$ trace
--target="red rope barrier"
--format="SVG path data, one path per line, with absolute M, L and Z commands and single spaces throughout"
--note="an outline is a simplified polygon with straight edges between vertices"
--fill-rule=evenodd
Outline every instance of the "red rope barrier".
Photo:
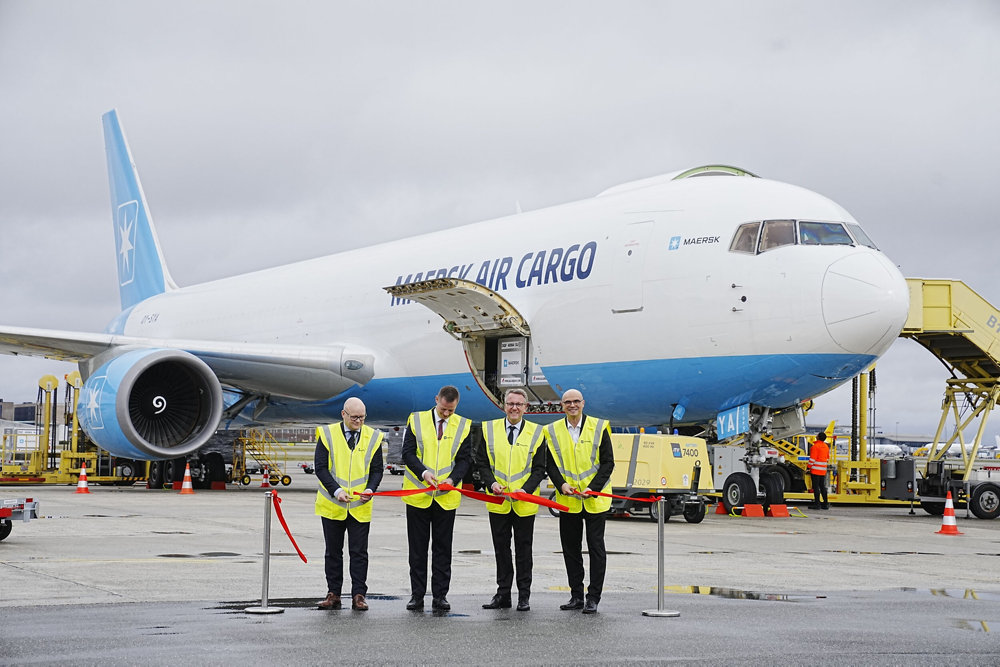
M 307 562 L 307 559 L 300 549 L 292 536 L 282 513 L 280 506 L 281 500 L 276 490 L 271 491 L 274 502 L 274 506 L 275 512 L 290 541 L 303 562 Z

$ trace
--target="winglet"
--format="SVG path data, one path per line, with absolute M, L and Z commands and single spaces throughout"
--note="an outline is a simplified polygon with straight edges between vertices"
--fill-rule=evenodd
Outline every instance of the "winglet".
M 102 116 L 103 123 L 112 209 L 121 304 L 124 310 L 150 297 L 176 288 L 166 266 L 132 156 L 119 121 L 117 111 L 113 109 Z

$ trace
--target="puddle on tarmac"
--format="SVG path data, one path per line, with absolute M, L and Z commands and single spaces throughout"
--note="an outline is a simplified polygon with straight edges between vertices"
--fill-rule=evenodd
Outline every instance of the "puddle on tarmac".
M 756 591 L 719 587 L 702 586 L 664 586 L 664 593 L 706 595 L 730 599 L 739 599 L 763 601 L 797 602 L 825 598 L 825 595 L 805 594 L 793 594 Z
M 956 619 L 951 623 L 955 628 L 969 631 L 989 633 L 990 631 L 990 627 L 986 621 L 965 619 Z
M 300 598 L 268 598 L 268 605 L 284 608 L 300 608 L 321 610 L 317 609 L 317 605 L 322 598 L 316 597 Z M 208 608 L 234 613 L 243 613 L 246 607 L 259 606 L 260 598 L 252 601 L 235 601 L 221 602 L 216 606 Z M 403 599 L 400 595 L 367 594 L 365 598 L 369 601 L 399 601 Z M 352 612 L 350 596 L 342 596 L 343 607 L 340 611 Z M 333 610 L 326 613 L 334 613 L 338 610 Z
M 941 556 L 945 554 L 934 552 L 902 551 L 887 552 L 875 551 L 845 550 L 822 550 L 822 552 L 827 553 L 852 554 L 861 555 L 885 555 L 889 556 L 908 555 L 935 556 Z

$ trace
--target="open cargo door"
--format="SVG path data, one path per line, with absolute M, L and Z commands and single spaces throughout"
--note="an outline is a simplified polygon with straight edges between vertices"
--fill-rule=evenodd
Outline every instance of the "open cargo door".
M 441 278 L 385 287 L 394 298 L 418 302 L 438 314 L 444 321 L 443 330 L 462 342 L 469 366 L 481 389 L 500 408 L 504 391 L 517 387 L 528 391 L 530 407 L 529 413 L 561 413 L 559 398 L 549 385 L 534 354 L 529 325 L 523 316 L 502 296 L 478 283 L 456 278 Z

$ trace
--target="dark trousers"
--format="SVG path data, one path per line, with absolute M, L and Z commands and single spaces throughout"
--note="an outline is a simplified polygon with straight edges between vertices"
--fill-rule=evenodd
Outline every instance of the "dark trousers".
M 606 570 L 607 559 L 604 538 L 606 514 L 602 513 L 593 514 L 585 511 L 577 513 L 560 512 L 559 517 L 560 539 L 572 597 L 584 599 L 584 569 L 582 553 L 582 541 L 585 524 L 590 564 L 590 584 L 587 590 L 587 598 L 600 602 Z
M 348 539 L 349 567 L 352 585 L 351 594 L 367 594 L 368 546 L 370 523 L 359 521 L 349 514 L 345 520 L 334 520 L 321 516 L 326 547 L 325 556 L 325 573 L 329 592 L 341 594 L 343 581 L 343 552 L 345 531 Z
M 489 513 L 489 517 L 496 562 L 496 571 L 497 593 L 501 595 L 510 596 L 514 575 L 516 562 L 518 598 L 528 600 L 530 594 L 533 561 L 532 556 L 533 528 L 535 519 L 535 514 L 521 517 L 512 511 L 507 513 Z M 514 546 L 514 558 L 512 561 L 511 546 L 512 534 Z
M 826 475 L 818 475 L 810 473 L 812 481 L 815 505 L 828 505 L 827 484 L 827 479 Z M 822 495 L 822 504 L 820 499 Z
M 427 508 L 418 508 L 411 505 L 406 506 L 407 529 L 411 591 L 412 596 L 421 597 L 425 596 L 427 585 L 427 562 L 429 541 L 431 545 L 431 591 L 433 596 L 437 598 L 446 596 L 450 587 L 453 532 L 456 510 L 446 510 L 435 501 Z

